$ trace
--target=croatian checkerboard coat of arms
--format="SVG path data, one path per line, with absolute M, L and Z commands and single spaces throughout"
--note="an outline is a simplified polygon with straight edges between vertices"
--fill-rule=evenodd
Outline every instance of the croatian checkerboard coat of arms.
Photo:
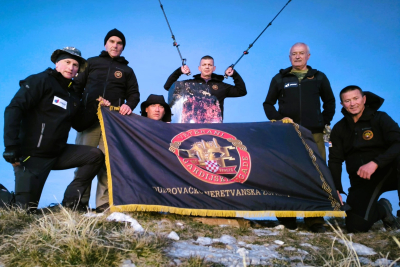
M 191 175 L 204 182 L 220 185 L 235 183 L 243 183 L 248 179 L 251 169 L 251 157 L 245 145 L 233 135 L 219 130 L 204 128 L 206 129 L 194 129 L 179 133 L 171 141 L 169 150 L 176 155 L 182 165 Z

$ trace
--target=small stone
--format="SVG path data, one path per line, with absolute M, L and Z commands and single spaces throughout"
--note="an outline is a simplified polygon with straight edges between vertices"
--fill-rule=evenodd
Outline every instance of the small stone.
M 181 265 L 182 262 L 178 259 L 174 259 L 173 261 L 175 262 L 177 266 Z
M 173 231 L 171 231 L 169 235 L 168 234 L 167 238 L 178 241 L 180 239 L 177 233 Z
M 285 243 L 283 241 L 279 240 L 275 240 L 274 243 L 279 245 L 283 245 Z
M 226 249 L 231 250 L 233 249 L 233 247 L 229 245 L 226 245 Z
M 275 227 L 274 228 L 274 229 L 281 230 L 282 230 L 286 227 L 283 225 L 279 225 Z
M 295 251 L 296 249 L 296 248 L 289 246 L 290 247 L 285 247 L 284 250 L 287 251 Z

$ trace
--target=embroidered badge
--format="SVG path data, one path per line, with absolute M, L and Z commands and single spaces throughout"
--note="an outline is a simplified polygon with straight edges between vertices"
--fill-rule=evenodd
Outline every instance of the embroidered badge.
M 363 132 L 362 136 L 364 140 L 371 140 L 373 137 L 373 132 L 371 130 L 367 130 Z
M 114 74 L 116 78 L 121 78 L 122 76 L 122 72 L 120 71 L 116 71 Z
M 212 87 L 213 88 L 211 89 L 218 90 L 218 85 L 214 84 Z
M 310 76 L 312 77 L 307 77 L 307 79 L 314 79 L 314 76 Z

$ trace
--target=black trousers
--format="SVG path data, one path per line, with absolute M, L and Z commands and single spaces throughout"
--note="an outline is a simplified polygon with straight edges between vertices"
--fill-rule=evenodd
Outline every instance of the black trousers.
M 15 179 L 15 199 L 17 204 L 26 209 L 36 209 L 38 205 L 44 185 L 51 170 L 63 170 L 77 167 L 81 167 L 76 175 L 76 179 L 69 184 L 64 194 L 63 203 L 73 203 L 78 204 L 83 193 L 88 187 L 99 170 L 104 163 L 104 154 L 97 148 L 80 145 L 72 145 L 68 144 L 61 152 L 59 156 L 54 158 L 31 157 L 19 166 L 14 167 Z
M 349 232 L 367 232 L 372 226 L 376 222 L 384 218 L 386 215 L 384 208 L 377 202 L 380 196 L 385 192 L 394 190 L 398 190 L 399 196 L 400 199 L 400 157 L 396 157 L 398 158 L 391 164 L 382 169 L 378 168 L 376 172 L 372 176 L 370 180 L 363 179 L 359 177 L 351 177 L 351 187 L 347 198 L 347 202 L 350 206 L 351 210 L 347 211 L 346 223 L 346 227 Z

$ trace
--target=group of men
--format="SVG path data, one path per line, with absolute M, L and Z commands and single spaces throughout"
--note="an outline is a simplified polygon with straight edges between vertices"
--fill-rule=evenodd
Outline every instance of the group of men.
M 107 33 L 104 42 L 105 50 L 98 56 L 85 60 L 78 49 L 70 47 L 55 50 L 50 59 L 56 67 L 28 77 L 20 82 L 20 88 L 5 110 L 4 142 L 5 146 L 4 159 L 13 165 L 15 174 L 15 197 L 17 204 L 32 212 L 36 210 L 46 180 L 51 170 L 60 170 L 76 167 L 73 180 L 66 189 L 62 205 L 73 209 L 87 209 L 92 181 L 97 174 L 96 211 L 102 212 L 109 207 L 107 178 L 104 160 L 104 142 L 96 112 L 99 103 L 104 106 L 118 106 L 120 115 L 130 115 L 139 102 L 139 90 L 135 74 L 122 54 L 126 44 L 125 36 L 116 28 Z M 332 128 L 329 166 L 339 195 L 344 192 L 341 183 L 342 162 L 346 162 L 351 184 L 347 200 L 348 204 L 346 222 L 348 230 L 352 232 L 366 232 L 376 221 L 382 220 L 386 228 L 399 229 L 400 225 L 392 214 L 392 207 L 388 199 L 378 199 L 383 192 L 400 189 L 400 128 L 386 113 L 378 111 L 384 100 L 369 92 L 364 92 L 357 86 L 348 86 L 339 93 L 344 117 Z M 335 113 L 335 99 L 328 79 L 325 74 L 307 65 L 310 55 L 309 47 L 303 43 L 297 43 L 291 47 L 289 57 L 292 66 L 281 70 L 273 78 L 263 107 L 269 120 L 281 120 L 285 123 L 297 123 L 311 131 L 321 156 L 326 161 L 323 132 L 329 125 Z M 213 57 L 205 56 L 200 61 L 199 74 L 187 82 L 202 90 L 202 94 L 212 97 L 216 104 L 216 118 L 222 118 L 225 97 L 239 97 L 247 94 L 245 83 L 236 70 L 229 68 L 224 73 L 232 77 L 235 85 L 223 83 L 223 76 L 214 74 L 215 68 Z M 151 95 L 141 105 L 141 115 L 154 120 L 171 122 L 171 108 L 162 95 Z M 173 72 L 163 87 L 168 91 L 181 75 L 190 73 L 189 67 L 185 65 Z M 323 217 L 305 218 L 306 225 L 314 232 L 325 232 Z M 296 229 L 296 218 L 277 218 L 289 229 Z M 71 126 L 78 130 L 75 145 L 66 143 Z M 321 112 L 320 99 L 324 104 Z M 278 100 L 279 109 L 274 108 Z

